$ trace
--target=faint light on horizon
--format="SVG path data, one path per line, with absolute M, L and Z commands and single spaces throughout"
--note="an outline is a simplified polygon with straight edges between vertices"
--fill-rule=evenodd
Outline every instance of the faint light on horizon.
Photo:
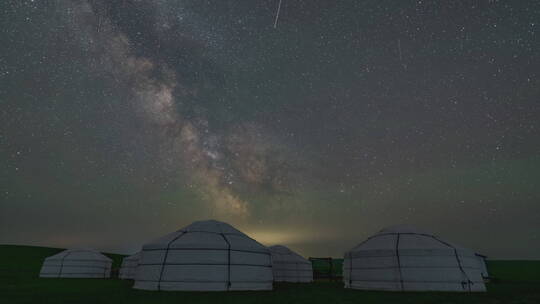
M 276 245 L 278 244 L 283 245 L 288 245 L 309 243 L 314 241 L 318 241 L 330 239 L 334 236 L 330 234 L 322 234 L 318 231 L 312 231 L 314 230 L 306 231 L 301 231 L 296 229 L 284 230 L 254 230 L 246 229 L 247 234 L 254 239 L 259 242 L 267 246 Z

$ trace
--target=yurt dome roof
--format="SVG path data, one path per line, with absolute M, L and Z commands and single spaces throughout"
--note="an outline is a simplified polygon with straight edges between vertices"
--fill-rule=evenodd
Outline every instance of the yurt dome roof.
M 53 260 L 60 259 L 64 260 L 75 259 L 98 260 L 107 261 L 111 261 L 113 260 L 97 251 L 92 249 L 69 249 L 61 252 L 52 256 L 46 258 L 46 260 Z
M 204 221 L 197 221 L 185 227 L 147 244 L 143 246 L 143 250 L 169 248 L 187 248 L 210 249 L 229 249 L 260 252 L 268 252 L 267 248 L 228 224 L 214 220 L 206 220 Z
M 297 262 L 311 264 L 309 261 L 297 253 L 293 251 L 287 247 L 282 245 L 274 245 L 267 248 L 271 251 L 272 254 L 277 254 L 281 255 L 288 256 L 289 259 L 293 259 Z
M 387 234 L 402 233 L 407 234 L 405 233 L 414 234 L 420 234 L 431 235 L 431 234 L 421 230 L 411 225 L 403 224 L 399 224 L 401 225 L 396 225 L 387 227 L 380 230 L 377 234 Z
M 433 234 L 409 225 L 397 225 L 385 228 L 368 238 L 350 250 L 351 251 L 390 249 L 394 248 L 396 243 L 396 237 L 399 236 L 400 242 L 400 248 L 407 249 L 439 249 L 450 250 L 471 251 L 471 250 L 444 240 Z
M 275 245 L 268 247 L 272 252 L 274 252 L 282 254 L 289 254 L 294 253 L 292 250 L 285 246 L 281 245 Z

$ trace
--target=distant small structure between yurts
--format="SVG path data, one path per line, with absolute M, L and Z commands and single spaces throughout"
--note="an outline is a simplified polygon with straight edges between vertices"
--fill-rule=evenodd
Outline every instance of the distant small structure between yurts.
M 428 233 L 420 231 L 413 227 L 402 225 L 384 229 L 369 238 L 346 253 L 343 265 L 343 277 L 346 288 L 369 290 L 408 291 L 443 291 L 466 292 L 482 292 L 486 290 L 479 261 L 474 251 L 457 246 Z
M 313 282 L 313 270 L 311 262 L 285 246 L 280 245 L 277 245 L 269 247 L 272 258 L 272 269 L 275 282 Z
M 140 256 L 140 252 L 139 252 L 135 254 L 124 258 L 122 261 L 121 267 L 119 271 L 119 278 L 122 279 L 133 280 L 135 277 L 136 270 L 139 262 Z
M 42 266 L 39 276 L 43 278 L 109 278 L 111 270 L 112 260 L 106 256 L 97 251 L 89 249 L 69 249 L 61 252 L 55 255 L 46 258 Z
M 195 222 L 177 231 L 164 236 L 143 246 L 135 279 L 134 288 L 148 290 L 175 290 L 208 291 L 248 290 L 271 290 L 273 281 L 270 252 L 267 248 L 230 225 L 225 223 L 213 220 Z

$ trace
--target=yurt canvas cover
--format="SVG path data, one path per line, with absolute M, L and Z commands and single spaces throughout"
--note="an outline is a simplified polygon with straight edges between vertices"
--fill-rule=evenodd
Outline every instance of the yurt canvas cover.
M 272 258 L 272 266 L 274 281 L 279 282 L 313 282 L 313 271 L 311 262 L 307 260 L 287 247 L 278 245 L 269 247 Z
M 139 252 L 135 254 L 124 258 L 122 261 L 121 267 L 119 273 L 119 278 L 122 279 L 127 279 L 131 280 L 135 278 L 135 274 L 137 266 L 138 266 L 140 256 L 140 252 Z
M 487 267 L 487 263 L 486 261 L 487 257 L 484 255 L 477 253 L 476 254 L 476 255 L 478 259 L 479 266 L 481 270 L 481 274 L 484 279 L 490 278 L 489 277 L 489 275 Z
M 47 278 L 109 278 L 110 276 L 112 260 L 99 252 L 92 250 L 66 250 L 45 259 L 40 272 L 40 277 Z
M 183 290 L 206 291 L 246 290 L 271 290 L 273 282 L 270 253 L 267 248 L 233 227 L 225 223 L 210 220 L 195 222 L 188 226 L 143 246 L 135 280 L 134 288 L 150 290 Z
M 470 292 L 485 291 L 485 286 L 481 274 L 478 258 L 473 251 L 449 243 L 431 234 L 421 232 L 414 228 L 405 226 L 395 226 L 381 231 L 357 246 L 345 254 L 343 274 L 346 288 L 373 290 L 408 291 L 445 291 Z

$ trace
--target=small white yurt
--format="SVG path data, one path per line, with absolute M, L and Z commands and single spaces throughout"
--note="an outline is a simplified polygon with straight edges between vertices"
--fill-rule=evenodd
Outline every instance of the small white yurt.
M 138 265 L 140 256 L 140 252 L 139 252 L 135 254 L 124 258 L 122 261 L 121 267 L 119 271 L 119 278 L 121 279 L 125 279 L 132 280 L 136 277 L 135 276 L 136 269 Z
M 195 222 L 179 230 L 143 246 L 135 279 L 134 288 L 149 290 L 181 290 L 204 291 L 250 290 L 271 290 L 273 281 L 270 252 L 267 248 L 230 225 L 225 223 L 213 220 Z
M 43 278 L 109 278 L 111 270 L 112 260 L 99 252 L 94 250 L 86 249 L 73 249 L 63 251 L 55 255 L 46 258 L 42 266 L 39 276 Z
M 401 225 L 383 229 L 346 253 L 343 265 L 343 277 L 346 288 L 370 290 L 407 291 L 444 291 L 467 292 L 481 292 L 486 290 L 477 257 L 474 251 L 454 245 L 428 233 L 420 231 L 410 226 Z
M 311 262 L 285 246 L 276 245 L 269 247 L 272 258 L 272 269 L 275 282 L 313 282 L 313 271 Z

